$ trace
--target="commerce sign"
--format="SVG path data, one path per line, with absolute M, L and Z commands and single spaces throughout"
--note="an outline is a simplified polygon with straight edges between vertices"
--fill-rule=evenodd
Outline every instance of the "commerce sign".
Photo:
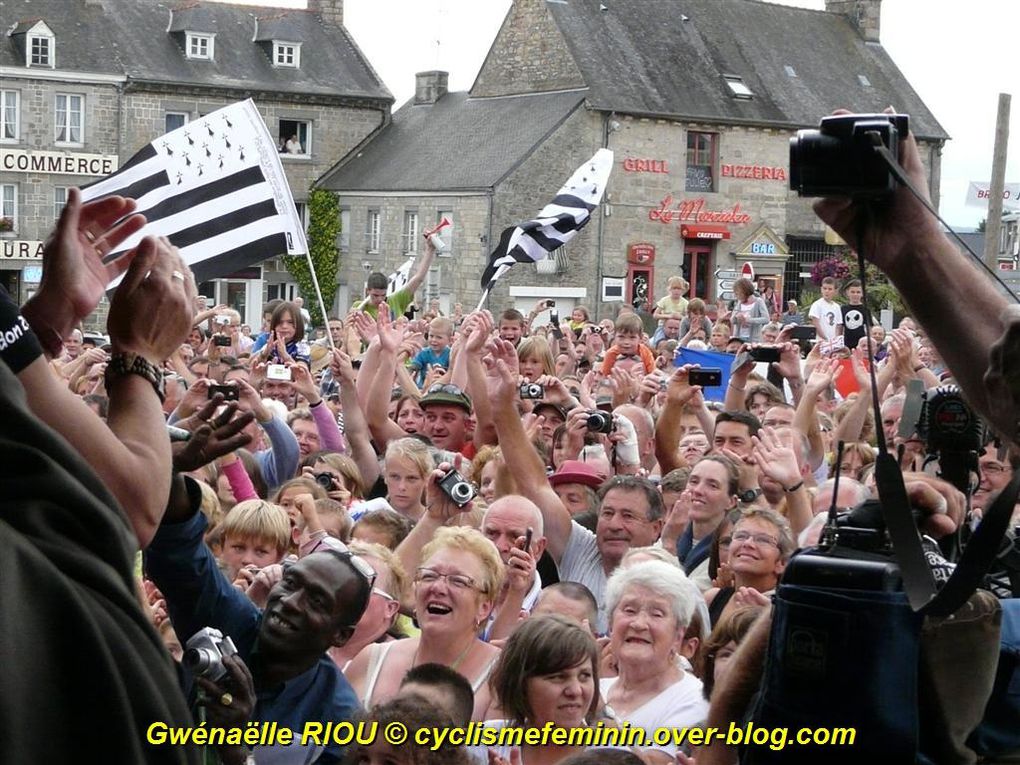
M 668 224 L 672 222 L 703 223 L 720 223 L 743 224 L 749 223 L 751 219 L 750 215 L 742 211 L 738 202 L 731 209 L 717 210 L 706 209 L 706 203 L 704 198 L 689 199 L 674 203 L 673 195 L 668 195 L 661 200 L 658 207 L 650 210 L 648 216 L 650 220 Z
M 2 244 L 2 261 L 41 261 L 44 242 L 40 241 L 18 240 L 0 240 Z
M 625 172 L 651 173 L 668 174 L 668 168 L 665 160 L 659 159 L 641 159 L 627 158 L 623 160 L 622 167 Z
M 0 149 L 0 170 L 8 172 L 17 172 L 90 176 L 105 176 L 117 170 L 119 165 L 119 158 L 115 155 L 107 155 L 42 151 L 29 151 L 17 149 Z
M 785 168 L 780 167 L 756 165 L 743 165 L 721 164 L 721 176 L 748 179 L 755 179 L 787 181 L 787 173 Z

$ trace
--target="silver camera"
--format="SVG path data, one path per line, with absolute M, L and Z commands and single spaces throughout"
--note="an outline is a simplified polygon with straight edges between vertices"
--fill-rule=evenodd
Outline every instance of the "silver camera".
M 207 627 L 198 631 L 187 641 L 182 660 L 183 665 L 197 677 L 204 677 L 217 682 L 229 673 L 222 661 L 223 657 L 234 655 L 238 652 L 230 637 L 224 637 L 221 631 L 211 627 Z
M 472 484 L 463 478 L 455 469 L 451 469 L 438 482 L 439 488 L 459 507 L 463 507 L 475 497 L 477 492 Z
M 520 385 L 519 390 L 520 399 L 529 399 L 534 400 L 543 399 L 545 395 L 543 386 L 536 383 L 525 383 Z

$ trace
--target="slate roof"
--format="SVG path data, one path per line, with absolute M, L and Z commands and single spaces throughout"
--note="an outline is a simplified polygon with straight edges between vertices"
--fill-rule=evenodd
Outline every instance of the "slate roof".
M 372 99 L 392 102 L 392 96 L 345 29 L 323 24 L 317 14 L 308 11 L 225 4 L 196 0 L 187 3 L 156 0 L 102 0 L 102 6 L 86 4 L 81 0 L 0 0 L 0 17 L 6 27 L 29 18 L 43 18 L 56 35 L 57 68 L 123 74 L 131 80 L 176 85 Z M 286 31 L 288 41 L 302 43 L 301 68 L 274 68 L 263 47 L 252 41 L 257 17 L 266 17 L 271 31 Z M 184 31 L 215 33 L 215 61 L 187 59 L 182 48 Z M 0 65 L 24 67 L 24 57 L 7 35 L 0 39 Z
M 466 92 L 447 93 L 434 104 L 415 105 L 412 99 L 392 115 L 392 122 L 366 146 L 321 180 L 319 185 L 328 189 L 347 192 L 368 191 L 460 191 L 489 189 L 521 162 L 584 101 L 585 91 L 565 92 L 491 98 L 470 98 Z
M 859 112 L 880 111 L 890 104 L 911 116 L 913 130 L 920 138 L 947 139 L 947 134 L 879 43 L 866 43 L 847 18 L 828 12 L 770 4 L 759 0 L 564 0 L 546 3 L 590 89 L 589 106 L 602 110 L 710 121 L 763 123 L 802 127 L 816 125 L 820 117 L 841 106 Z M 734 99 L 722 75 L 737 74 L 755 95 L 751 100 Z M 865 75 L 871 86 L 863 86 L 857 75 Z M 790 77 L 784 69 L 791 65 L 798 76 Z

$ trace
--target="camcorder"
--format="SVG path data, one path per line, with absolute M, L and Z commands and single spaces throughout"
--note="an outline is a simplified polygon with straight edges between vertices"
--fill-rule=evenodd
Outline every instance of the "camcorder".
M 615 425 L 612 418 L 612 414 L 602 411 L 594 410 L 587 413 L 586 420 L 586 426 L 589 431 L 595 433 L 611 434 L 615 429 Z
M 545 395 L 544 387 L 542 385 L 535 383 L 525 383 L 520 385 L 519 390 L 520 399 L 527 399 L 534 400 L 543 399 Z
M 469 503 L 477 494 L 475 487 L 468 481 L 455 469 L 450 469 L 438 482 L 439 488 L 448 496 L 451 501 L 459 507 L 463 507 Z
M 896 181 L 885 159 L 874 149 L 879 142 L 887 148 L 895 160 L 899 162 L 899 141 L 907 135 L 909 127 L 908 115 L 890 114 L 854 114 L 823 117 L 818 129 L 800 130 L 790 141 L 790 188 L 803 197 L 837 196 L 859 198 L 879 198 L 887 196 L 895 190 Z
M 228 670 L 223 664 L 223 657 L 235 655 L 237 650 L 229 636 L 224 637 L 221 631 L 212 627 L 207 627 L 198 631 L 187 641 L 182 659 L 183 665 L 197 677 L 204 677 L 216 683 L 228 674 Z

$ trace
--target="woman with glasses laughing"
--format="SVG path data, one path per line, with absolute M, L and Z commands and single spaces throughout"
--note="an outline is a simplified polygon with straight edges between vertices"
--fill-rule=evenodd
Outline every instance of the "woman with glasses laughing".
M 421 630 L 420 636 L 388 643 L 369 645 L 353 660 L 345 673 L 365 707 L 369 708 L 396 695 L 403 675 L 412 667 L 432 662 L 447 666 L 463 675 L 471 684 L 474 691 L 474 720 L 482 720 L 490 701 L 487 679 L 499 656 L 499 650 L 478 639 L 479 627 L 486 622 L 502 584 L 503 566 L 496 547 L 477 530 L 465 527 L 443 527 L 422 550 L 421 565 L 413 576 L 413 599 L 416 617 Z
M 772 592 L 776 587 L 795 546 L 789 525 L 785 518 L 770 509 L 752 508 L 741 513 L 729 536 L 728 564 L 733 576 L 733 586 L 711 589 L 704 593 L 712 623 L 717 624 L 723 616 L 743 605 L 767 605 Z

